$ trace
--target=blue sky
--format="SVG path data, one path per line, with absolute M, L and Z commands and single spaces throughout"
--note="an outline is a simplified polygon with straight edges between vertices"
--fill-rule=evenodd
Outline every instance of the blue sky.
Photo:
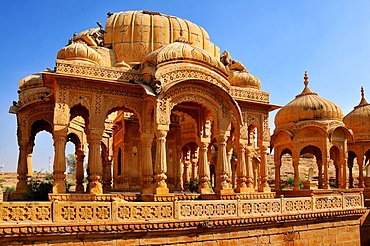
M 370 101 L 370 1 L 335 0 L 315 1 L 310 0 L 292 1 L 285 0 L 257 1 L 242 0 L 236 1 L 192 1 L 140 1 L 95 1 L 91 0 L 35 1 L 12 0 L 2 2 L 0 12 L 1 29 L 3 33 L 0 51 L 0 76 L 1 80 L 0 99 L 0 166 L 4 164 L 4 171 L 16 171 L 18 154 L 16 131 L 16 116 L 8 113 L 9 106 L 16 100 L 19 80 L 30 74 L 39 72 L 47 67 L 54 68 L 57 51 L 65 46 L 73 34 L 96 26 L 96 20 L 105 25 L 107 17 L 106 13 L 130 10 L 149 10 L 177 16 L 191 21 L 203 27 L 208 33 L 213 43 L 220 47 L 221 51 L 228 50 L 233 58 L 243 63 L 250 72 L 260 78 L 263 91 L 270 92 L 270 102 L 274 104 L 285 105 L 303 90 L 303 72 L 308 69 L 311 90 L 339 105 L 346 115 L 360 102 L 360 87 L 365 86 L 365 94 Z M 37 135 L 33 158 L 34 170 L 48 170 L 49 155 L 53 155 L 53 148 L 50 134 L 43 132 Z M 276 112 L 271 114 L 270 129 L 274 129 L 273 119 Z M 71 154 L 73 147 L 69 143 L 66 151 Z

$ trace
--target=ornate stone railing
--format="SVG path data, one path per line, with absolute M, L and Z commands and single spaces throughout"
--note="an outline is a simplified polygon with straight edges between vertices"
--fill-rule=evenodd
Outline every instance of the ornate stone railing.
M 5 202 L 0 204 L 0 223 L 10 223 L 15 222 L 13 223 L 32 222 L 52 222 L 52 213 L 53 211 L 51 202 Z
M 40 202 L 8 202 L 0 203 L 0 223 L 17 223 L 28 222 L 42 223 L 95 222 L 133 222 L 168 221 L 179 220 L 177 221 L 220 219 L 237 219 L 239 218 L 248 219 L 272 217 L 282 218 L 285 216 L 296 216 L 318 214 L 323 214 L 327 215 L 338 213 L 342 215 L 350 214 L 354 211 L 364 209 L 364 201 L 362 193 L 342 193 L 344 194 L 293 198 L 282 198 L 251 200 L 206 200 L 163 202 L 129 202 L 121 200 L 117 200 L 112 202 L 106 201 L 80 202 L 66 201 Z

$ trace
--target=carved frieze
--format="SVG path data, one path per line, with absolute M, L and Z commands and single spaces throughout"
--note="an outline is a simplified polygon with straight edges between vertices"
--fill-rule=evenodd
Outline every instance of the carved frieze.
M 136 72 L 127 71 L 123 69 L 112 67 L 105 67 L 85 64 L 77 63 L 71 61 L 57 60 L 56 67 L 56 73 L 63 74 L 73 75 L 78 76 L 89 78 L 95 78 L 107 80 L 112 81 L 123 82 L 127 82 L 134 81 L 137 83 L 142 81 L 142 75 Z
M 49 98 L 47 98 L 50 94 L 51 93 L 51 89 L 44 87 L 40 87 L 42 88 L 33 89 L 23 92 L 19 95 L 19 99 L 18 106 L 21 107 L 28 106 L 26 105 L 34 103 L 38 102 L 42 102 L 46 100 L 49 100 Z
M 195 70 L 194 65 L 188 66 L 181 65 L 179 66 L 172 66 L 169 68 L 161 70 L 159 69 L 156 74 L 156 78 L 161 82 L 161 87 L 168 89 L 168 85 L 179 81 L 190 80 L 199 80 L 208 82 L 217 86 L 221 88 L 227 92 L 230 90 L 230 86 L 226 79 L 222 76 L 216 73 L 209 69 L 205 68 L 201 66 L 196 66 Z
M 232 97 L 237 100 L 244 100 L 261 102 L 265 103 L 269 103 L 269 93 L 256 90 L 250 90 L 252 89 L 238 87 L 232 86 L 229 92 Z

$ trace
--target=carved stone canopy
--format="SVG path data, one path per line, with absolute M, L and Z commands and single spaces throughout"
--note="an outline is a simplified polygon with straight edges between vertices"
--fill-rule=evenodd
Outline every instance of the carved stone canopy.
M 360 103 L 356 106 L 354 108 L 351 112 L 344 117 L 343 121 L 348 128 L 352 129 L 356 138 L 356 134 L 366 134 L 370 133 L 370 126 L 369 122 L 370 114 L 370 104 L 366 101 L 363 87 L 361 87 L 361 98 Z
M 309 83 L 307 70 L 304 77 L 304 84 L 305 86 L 302 92 L 293 100 L 279 110 L 275 118 L 275 123 L 276 127 L 286 123 L 302 121 L 307 120 L 337 120 L 342 121 L 343 117 L 343 113 L 340 107 L 334 103 L 330 101 L 319 96 L 318 94 L 311 91 L 308 86 Z

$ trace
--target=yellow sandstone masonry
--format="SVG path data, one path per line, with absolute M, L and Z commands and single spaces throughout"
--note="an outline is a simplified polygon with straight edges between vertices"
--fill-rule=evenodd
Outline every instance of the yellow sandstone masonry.
M 365 213 L 364 200 L 370 197 L 370 169 L 365 160 L 370 158 L 369 151 L 370 130 L 368 119 L 370 110 L 362 88 L 360 104 L 346 117 L 338 105 L 310 91 L 308 73 L 304 72 L 304 90 L 283 107 L 270 103 L 269 93 L 261 90 L 261 81 L 227 51 L 221 52 L 204 29 L 188 20 L 156 12 L 143 10 L 108 13 L 106 24 L 80 32 L 56 53 L 55 69 L 48 69 L 19 80 L 18 98 L 8 111 L 16 115 L 19 152 L 16 192 L 6 196 L 8 201 L 0 203 L 0 244 L 19 243 L 39 245 L 209 245 L 333 245 L 337 244 L 360 245 L 360 217 Z M 52 134 L 54 150 L 52 191 L 45 202 L 22 202 L 32 175 L 32 156 L 36 136 L 41 130 Z M 75 145 L 76 168 L 75 185 L 71 190 L 66 184 L 66 145 L 69 141 Z M 283 157 L 293 167 L 291 187 L 284 186 L 282 163 Z M 281 108 L 275 116 L 275 129 L 270 137 L 269 112 Z M 310 158 L 314 164 L 305 174 L 300 170 L 303 158 Z M 274 169 L 267 166 L 268 155 L 273 152 Z M 329 176 L 329 167 L 334 170 L 335 177 Z M 269 180 L 269 172 L 274 172 L 274 180 Z M 360 170 L 358 176 L 354 177 L 355 170 Z

